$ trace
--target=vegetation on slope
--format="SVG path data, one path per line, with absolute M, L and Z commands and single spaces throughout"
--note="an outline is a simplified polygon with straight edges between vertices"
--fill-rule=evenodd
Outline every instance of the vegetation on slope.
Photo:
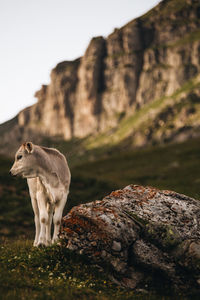
M 170 125 L 171 130 L 169 135 L 172 136 L 173 131 L 178 132 L 175 116 L 180 119 L 180 114 L 181 110 L 188 109 L 189 113 L 184 111 L 184 126 L 188 125 L 187 123 L 195 128 L 198 123 L 200 113 L 199 96 L 198 96 L 200 85 L 200 78 L 198 75 L 192 79 L 188 80 L 184 85 L 169 96 L 164 96 L 151 102 L 146 104 L 127 118 L 122 119 L 118 126 L 116 128 L 101 134 L 99 134 L 95 137 L 90 137 L 82 142 L 86 149 L 92 149 L 101 147 L 104 145 L 108 148 L 110 148 L 124 142 L 128 138 L 130 138 L 129 145 L 130 146 L 135 144 L 138 145 L 138 140 L 134 137 L 135 133 L 139 134 L 147 144 L 153 143 L 154 141 L 152 135 L 148 143 L 148 133 L 153 127 L 153 133 L 156 140 L 157 134 L 159 143 L 161 135 L 166 133 L 166 128 Z M 170 122 L 170 124 L 164 119 L 165 113 L 170 107 L 170 114 L 173 118 Z M 196 96 L 196 100 L 192 101 L 191 93 Z M 159 119 L 159 123 L 155 128 L 155 120 Z M 175 111 L 177 107 L 179 107 L 179 111 Z M 182 101 L 184 97 L 187 101 Z M 192 113 L 192 119 L 190 118 Z
M 18 241 L 13 242 L 5 241 L 1 243 L 0 250 L 0 299 L 56 299 L 84 299 L 113 299 L 114 296 L 117 299 L 140 299 L 135 292 L 126 291 L 117 287 L 108 279 L 106 274 L 101 272 L 95 267 L 91 265 L 86 257 L 75 255 L 70 251 L 66 249 L 62 249 L 58 246 L 54 246 L 43 249 L 32 248 L 30 241 Z
M 154 186 L 163 189 L 170 189 L 199 199 L 200 195 L 199 182 L 200 184 L 200 172 L 198 166 L 200 163 L 200 139 L 194 139 L 183 143 L 153 147 L 149 147 L 145 149 L 132 150 L 126 152 L 113 150 L 105 155 L 99 154 L 99 158 L 94 161 L 90 161 L 92 158 L 92 152 L 76 160 L 76 153 L 72 155 L 68 158 L 72 176 L 72 180 L 68 202 L 64 213 L 66 213 L 72 206 L 102 198 L 114 189 L 122 188 L 130 183 Z M 29 233 L 33 235 L 33 214 L 27 188 L 26 180 L 13 178 L 9 176 L 8 172 L 13 162 L 2 156 L 0 158 L 0 215 L 1 235 L 6 236 L 16 236 Z
M 110 282 L 106 274 L 94 268 L 86 258 L 74 256 L 70 251 L 62 250 L 57 246 L 49 247 L 45 249 L 35 249 L 31 247 L 34 233 L 33 214 L 25 180 L 11 178 L 8 174 L 12 162 L 1 155 L 0 160 L 0 223 L 1 233 L 0 260 L 0 293 L 4 299 L 27 299 L 28 297 L 40 299 L 87 299 L 160 299 L 161 296 L 157 296 L 153 293 L 146 295 L 125 290 L 118 288 Z M 111 152 L 109 157 L 100 156 L 96 161 L 89 161 L 92 155 L 84 156 L 84 162 L 69 160 L 72 174 L 72 181 L 69 198 L 65 213 L 74 205 L 85 202 L 100 199 L 114 189 L 123 187 L 131 183 L 149 185 L 164 189 L 171 189 L 194 197 L 198 199 L 200 194 L 199 184 L 200 180 L 200 174 L 198 166 L 200 163 L 199 138 L 180 144 L 156 147 L 151 147 L 147 149 L 124 152 Z M 65 142 L 62 149 L 66 151 Z M 12 243 L 12 239 L 18 239 Z M 163 299 L 167 299 L 166 295 Z
M 156 147 L 150 147 L 146 149 L 140 149 L 128 152 L 114 152 L 110 158 L 104 158 L 93 162 L 82 164 L 80 169 L 78 166 L 73 169 L 74 173 L 80 176 L 92 177 L 106 182 L 110 182 L 110 186 L 113 188 L 119 187 L 120 188 L 125 186 L 131 183 L 154 186 L 163 189 L 170 189 L 194 197 L 198 199 L 200 196 L 200 190 L 199 186 L 200 178 L 200 172 L 198 166 L 200 163 L 200 139 L 195 139 L 182 143 Z

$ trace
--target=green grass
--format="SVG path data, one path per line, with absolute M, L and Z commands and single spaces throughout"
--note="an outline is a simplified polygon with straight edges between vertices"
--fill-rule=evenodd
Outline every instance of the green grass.
M 29 196 L 27 185 L 25 180 L 19 179 L 14 179 L 8 174 L 12 164 L 11 160 L 4 157 L 5 156 L 0 156 L 0 236 L 14 236 L 18 234 L 22 235 L 31 232 L 31 228 L 33 228 L 33 214 L 30 201 Z
M 190 45 L 195 42 L 198 41 L 200 41 L 200 30 L 198 29 L 194 31 L 184 35 L 184 36 L 172 42 L 169 42 L 165 44 L 154 44 L 149 47 L 153 49 L 155 49 L 153 50 L 164 48 L 172 48 L 181 47 L 185 45 L 190 44 Z M 186 21 L 182 24 L 184 25 L 187 20 L 184 20 Z
M 149 147 L 145 149 L 131 150 L 124 151 L 113 148 L 111 152 L 106 154 L 99 152 L 99 158 L 94 161 L 90 161 L 92 153 L 85 154 L 83 160 L 79 159 L 79 165 L 77 162 L 73 165 L 69 156 L 69 163 L 72 175 L 72 179 L 68 201 L 64 213 L 65 214 L 75 205 L 92 201 L 96 199 L 101 199 L 115 189 L 122 188 L 127 185 L 132 183 L 136 184 L 149 185 L 164 189 L 171 189 L 188 195 L 196 198 L 200 198 L 200 172 L 198 167 L 200 164 L 200 153 L 199 149 L 200 139 L 193 140 L 178 144 L 153 147 Z M 9 176 L 8 172 L 13 162 L 0 155 L 0 235 L 5 236 L 12 236 L 24 235 L 33 239 L 34 224 L 33 223 L 33 214 L 27 187 L 26 180 L 22 179 L 16 179 Z
M 99 299 L 107 300 L 118 299 L 132 300 L 147 299 L 161 299 L 159 295 L 157 295 L 153 292 L 146 294 L 120 288 L 110 281 L 106 272 L 103 272 L 93 265 L 86 257 L 75 254 L 73 252 L 58 246 L 53 246 L 45 248 L 33 248 L 29 240 L 23 241 L 2 241 L 0 245 L 0 299 L 8 300 L 19 299 L 67 299 L 71 300 L 82 299 L 92 300 Z M 164 296 L 162 299 L 170 299 Z
M 132 183 L 136 184 L 149 185 L 164 189 L 171 189 L 199 199 L 200 197 L 200 172 L 198 167 L 200 164 L 200 139 L 195 139 L 182 143 L 156 147 L 149 147 L 146 149 L 141 149 L 128 152 L 119 152 L 114 154 L 114 152 L 110 158 L 104 158 L 93 162 L 82 164 L 81 168 L 77 167 L 74 168 L 74 172 L 79 174 L 79 176 L 91 176 L 96 179 L 102 181 L 109 182 L 111 187 L 115 187 L 122 188 L 127 185 Z
M 0 249 L 0 267 L 1 271 L 0 286 L 1 295 L 5 295 L 3 299 L 27 299 L 31 296 L 31 299 L 99 299 L 99 295 L 104 292 L 105 286 L 109 286 L 112 290 L 112 285 L 106 277 L 99 274 L 99 273 L 94 267 L 90 266 L 89 262 L 82 257 L 76 256 L 71 252 L 64 249 L 61 250 L 58 246 L 49 247 L 45 249 L 37 249 L 32 247 L 29 241 L 23 242 L 18 241 L 13 243 L 9 242 L 2 243 Z
M 196 31 L 190 33 L 184 36 L 184 37 L 173 43 L 169 43 L 168 46 L 171 47 L 175 47 L 182 46 L 186 44 L 191 44 L 196 41 L 200 41 L 200 30 L 196 30 Z
M 0 226 L 1 230 L 0 249 L 0 299 L 103 299 L 169 299 L 165 296 L 159 296 L 152 292 L 140 295 L 135 292 L 119 288 L 111 283 L 106 272 L 102 273 L 92 265 L 87 258 L 76 255 L 65 249 L 61 249 L 57 246 L 50 247 L 43 249 L 36 249 L 32 247 L 34 231 L 33 215 L 25 179 L 13 179 L 8 174 L 12 162 L 0 155 Z M 200 173 L 199 169 L 200 161 L 200 139 L 195 139 L 183 143 L 122 152 L 110 152 L 109 156 L 101 155 L 96 161 L 90 161 L 90 156 L 84 156 L 84 162 L 72 165 L 69 158 L 72 175 L 72 180 L 69 198 L 64 214 L 74 205 L 100 199 L 113 190 L 122 188 L 131 183 L 135 184 L 150 185 L 158 188 L 173 190 L 200 199 Z

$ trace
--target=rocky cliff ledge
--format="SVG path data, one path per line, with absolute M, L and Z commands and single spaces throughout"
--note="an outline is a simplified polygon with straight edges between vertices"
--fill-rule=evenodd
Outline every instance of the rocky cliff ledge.
M 126 136 L 120 133 L 120 139 L 131 137 L 131 143 L 137 146 L 144 145 L 155 140 L 160 141 L 168 140 L 181 134 L 185 130 L 190 132 L 194 128 L 200 133 L 199 109 L 200 95 L 200 82 L 193 83 L 200 70 L 200 2 L 196 0 L 164 0 L 160 4 L 143 16 L 132 21 L 120 29 L 115 29 L 113 33 L 106 38 L 98 37 L 92 39 L 83 57 L 73 61 L 65 61 L 58 64 L 51 72 L 51 80 L 49 85 L 44 85 L 35 95 L 38 100 L 36 104 L 21 111 L 17 117 L 14 135 L 21 142 L 27 135 L 32 138 L 31 132 L 37 135 L 59 136 L 65 139 L 76 137 L 81 138 L 103 132 L 111 128 L 121 128 L 121 121 L 140 112 L 139 120 L 143 120 L 144 113 L 148 124 L 141 124 L 140 129 L 134 122 L 130 124 Z M 2 138 L 2 143 L 9 143 L 13 134 L 7 131 L 4 125 L 6 133 Z M 191 90 L 195 99 L 195 104 L 191 100 Z M 163 133 L 163 125 L 166 125 L 167 131 Z M 171 102 L 163 108 L 163 103 L 168 103 L 171 98 Z M 147 105 L 156 102 L 153 107 Z M 180 91 L 184 92 L 180 96 Z
M 63 219 L 60 235 L 61 241 L 61 245 L 81 254 L 84 254 L 90 257 L 92 261 L 109 270 L 111 278 L 117 283 L 125 287 L 134 288 L 144 288 L 149 287 L 156 283 L 163 284 L 167 284 L 168 288 L 172 286 L 176 289 L 189 294 L 200 291 L 200 203 L 196 200 L 175 192 L 166 190 L 162 191 L 151 187 L 146 187 L 135 185 L 129 185 L 123 189 L 112 192 L 101 201 L 98 200 L 87 204 L 83 204 L 73 208 Z

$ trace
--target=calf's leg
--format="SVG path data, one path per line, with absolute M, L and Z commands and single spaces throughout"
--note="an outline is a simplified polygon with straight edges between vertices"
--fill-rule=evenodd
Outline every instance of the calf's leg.
M 30 178 L 26 180 L 29 188 L 29 191 L 31 199 L 32 207 L 34 212 L 35 230 L 35 239 L 33 245 L 36 246 L 37 246 L 40 232 L 40 225 L 39 214 L 39 210 L 37 200 L 37 178 Z
M 39 237 L 40 231 L 40 226 L 39 211 L 36 197 L 31 197 L 31 200 L 34 213 L 35 229 L 35 237 L 34 241 L 33 246 L 37 246 L 38 244 Z
M 40 231 L 38 243 L 37 247 L 38 246 L 43 245 L 47 246 L 46 233 L 46 226 L 48 225 L 49 219 L 47 208 L 47 199 L 45 193 L 42 191 L 44 190 L 41 190 L 37 191 L 37 201 L 39 210 L 40 220 Z
M 63 210 L 67 200 L 67 197 L 68 193 L 66 194 L 65 195 L 55 206 L 55 212 L 53 217 L 54 227 L 54 232 L 53 236 L 52 243 L 54 243 L 58 240 L 58 236 L 61 223 L 62 216 Z
M 53 214 L 54 207 L 53 204 L 49 203 L 47 203 L 48 220 L 46 227 L 46 241 L 47 245 L 51 245 L 51 229 Z

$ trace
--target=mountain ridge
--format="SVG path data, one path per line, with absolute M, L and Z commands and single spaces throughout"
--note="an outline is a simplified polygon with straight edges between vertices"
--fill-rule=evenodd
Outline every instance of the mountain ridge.
M 103 134 L 108 135 L 112 132 L 111 140 L 115 139 L 120 142 L 124 139 L 129 140 L 129 144 L 133 146 L 143 146 L 150 143 L 156 143 L 174 140 L 178 140 L 179 131 L 183 130 L 182 139 L 186 139 L 192 136 L 187 124 L 189 122 L 191 127 L 195 129 L 196 135 L 199 135 L 200 122 L 198 122 L 199 108 L 198 101 L 200 92 L 198 87 L 200 67 L 200 2 L 195 0 L 166 0 L 160 2 L 157 6 L 142 16 L 129 22 L 121 28 L 117 29 L 106 38 L 100 36 L 92 39 L 83 57 L 77 59 L 73 61 L 65 61 L 58 64 L 51 72 L 51 80 L 49 85 L 44 85 L 35 94 L 38 100 L 36 104 L 21 111 L 14 120 L 1 125 L 0 130 L 2 145 L 1 151 L 5 152 L 10 146 L 10 142 L 17 144 L 26 139 L 39 141 L 42 136 L 57 137 L 67 140 L 73 138 L 84 139 L 88 137 L 94 140 Z M 131 118 L 136 118 L 138 114 L 142 117 L 142 112 L 146 109 L 147 121 L 144 125 L 146 131 L 140 130 L 131 123 L 127 131 L 121 139 L 115 138 L 115 133 L 120 131 L 120 127 Z M 171 106 L 164 105 L 169 111 L 158 110 L 159 116 L 154 109 L 155 124 L 146 124 L 152 113 L 147 108 L 160 99 L 165 101 L 171 97 L 172 101 Z M 177 91 L 180 96 L 189 99 L 192 93 L 196 103 L 188 100 L 186 104 L 174 110 L 173 99 Z M 171 121 L 176 113 L 182 116 L 182 125 L 178 125 L 177 121 Z M 194 92 L 191 87 L 186 90 L 183 86 L 192 81 L 191 86 L 195 85 Z M 163 129 L 165 125 L 170 125 L 167 136 Z M 183 87 L 185 94 L 178 92 Z M 175 102 L 181 104 L 181 98 Z M 191 115 L 196 122 L 191 122 Z

